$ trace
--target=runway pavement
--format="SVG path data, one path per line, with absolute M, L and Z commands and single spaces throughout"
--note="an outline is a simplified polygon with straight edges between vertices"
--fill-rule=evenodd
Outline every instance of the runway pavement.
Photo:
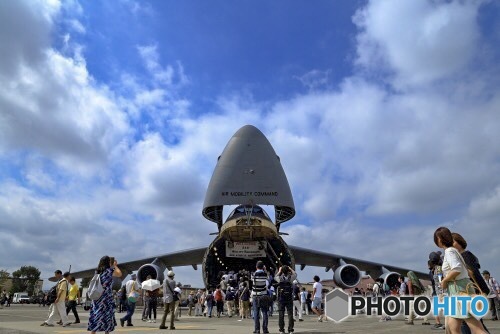
M 415 325 L 406 325 L 402 317 L 386 322 L 379 322 L 377 317 L 367 317 L 362 314 L 356 317 L 352 317 L 340 323 L 328 322 L 317 322 L 317 317 L 309 316 L 304 316 L 305 321 L 295 323 L 295 333 L 311 333 L 315 334 L 336 333 L 371 333 L 375 334 L 390 333 L 444 333 L 443 330 L 431 330 L 430 326 L 423 326 L 421 321 L 415 321 Z M 87 324 L 89 313 L 80 308 L 78 309 L 82 323 L 63 328 L 62 326 L 50 327 L 41 327 L 40 325 L 47 317 L 48 307 L 40 307 L 36 305 L 12 305 L 12 307 L 0 309 L 0 334 L 58 333 L 63 334 L 70 334 L 87 333 Z M 192 317 L 187 316 L 184 310 L 180 321 L 175 323 L 175 332 L 188 333 L 215 333 L 247 334 L 253 332 L 253 319 L 247 319 L 240 321 L 234 317 L 230 318 L 226 317 L 218 318 Z M 133 320 L 134 327 L 116 327 L 115 332 L 131 334 L 142 333 L 168 333 L 174 331 L 158 329 L 159 323 L 149 323 L 139 320 L 143 309 L 136 310 Z M 491 333 L 500 333 L 500 321 L 484 320 Z M 278 333 L 278 318 L 276 313 L 269 321 L 269 327 L 270 333 Z M 159 310 L 158 318 L 161 319 L 163 311 Z M 70 319 L 74 320 L 73 316 L 70 312 Z M 116 314 L 118 319 L 123 314 Z

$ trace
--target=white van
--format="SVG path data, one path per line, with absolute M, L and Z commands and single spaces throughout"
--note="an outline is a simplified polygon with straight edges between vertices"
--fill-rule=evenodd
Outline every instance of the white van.
M 17 292 L 19 293 L 14 293 L 13 298 L 13 303 L 24 303 L 28 304 L 29 302 L 29 297 L 27 292 Z

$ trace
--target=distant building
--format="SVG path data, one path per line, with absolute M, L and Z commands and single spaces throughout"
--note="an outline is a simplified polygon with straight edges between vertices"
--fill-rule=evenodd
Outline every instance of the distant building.
M 13 282 L 13 278 L 11 277 L 8 278 L 0 284 L 0 290 L 3 291 L 3 290 L 10 291 L 10 290 L 12 287 Z M 36 284 L 34 289 L 34 293 L 35 295 L 42 291 L 43 283 L 43 279 L 39 279 Z M 23 291 L 15 291 L 18 292 L 25 292 Z

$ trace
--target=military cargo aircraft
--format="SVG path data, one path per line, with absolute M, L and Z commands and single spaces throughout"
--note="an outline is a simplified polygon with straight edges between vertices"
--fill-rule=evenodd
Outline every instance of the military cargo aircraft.
M 334 282 L 341 288 L 353 288 L 361 281 L 361 269 L 374 278 L 381 277 L 390 287 L 394 286 L 400 273 L 406 275 L 407 269 L 289 245 L 282 239 L 281 225 L 295 216 L 295 208 L 290 188 L 280 160 L 270 143 L 261 131 L 249 124 L 239 129 L 231 138 L 219 158 L 206 192 L 202 213 L 205 218 L 217 224 L 218 231 L 214 240 L 208 247 L 194 248 L 118 264 L 124 275 L 137 270 L 137 278 L 140 284 L 149 274 L 154 279 L 163 280 L 165 270 L 175 267 L 191 265 L 196 271 L 201 263 L 204 283 L 208 287 L 215 287 L 220 281 L 220 272 L 237 272 L 244 269 L 250 272 L 255 271 L 256 260 L 263 260 L 267 268 L 275 269 L 285 264 L 294 268 L 298 264 L 303 271 L 305 266 L 315 266 L 324 267 L 327 272 L 332 269 Z M 94 273 L 95 268 L 72 273 L 76 278 L 91 277 Z M 228 216 L 223 223 L 223 208 L 228 205 L 238 205 Z M 261 205 L 274 206 L 274 222 Z M 415 271 L 420 279 L 428 279 L 428 273 Z M 114 285 L 120 285 L 122 281 L 116 281 Z

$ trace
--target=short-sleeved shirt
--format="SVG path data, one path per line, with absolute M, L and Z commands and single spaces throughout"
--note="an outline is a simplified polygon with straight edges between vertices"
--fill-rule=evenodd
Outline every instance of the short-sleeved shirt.
M 458 250 L 453 247 L 448 247 L 445 251 L 442 268 L 445 278 L 451 271 L 455 271 L 460 273 L 454 280 L 460 280 L 468 277 L 468 272 L 464 266 L 464 262 L 459 253 Z
M 72 285 L 69 291 L 69 293 L 68 300 L 69 300 L 73 301 L 77 299 L 79 291 L 79 289 L 76 283 Z
M 262 270 L 258 269 L 254 274 L 252 278 L 252 295 L 255 296 L 260 296 L 267 295 L 268 293 L 268 287 L 269 281 L 268 281 L 266 273 Z
M 59 298 L 59 301 L 63 301 L 66 299 L 68 288 L 68 284 L 67 280 L 63 278 L 58 284 L 58 290 L 62 292 Z
M 315 291 L 315 296 L 314 294 L 313 298 L 322 298 L 322 284 L 319 282 L 315 282 L 313 285 L 313 289 L 317 289 Z

